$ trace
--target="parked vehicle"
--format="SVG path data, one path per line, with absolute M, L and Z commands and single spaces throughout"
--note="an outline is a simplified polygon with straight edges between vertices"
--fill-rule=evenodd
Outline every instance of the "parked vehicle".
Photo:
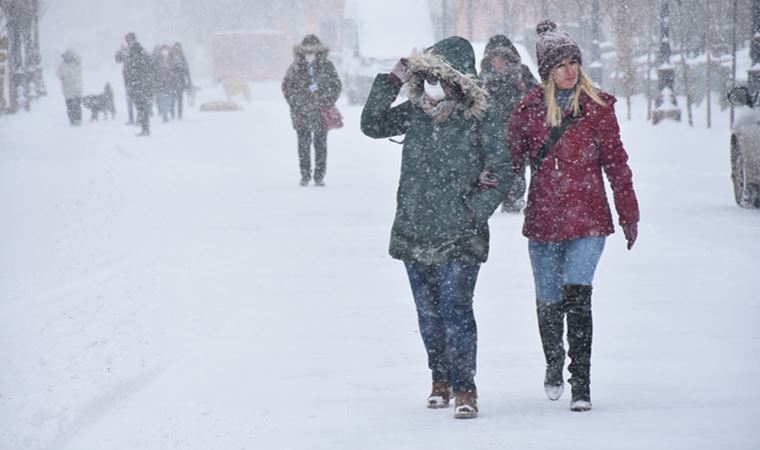
M 346 0 L 343 27 L 341 78 L 350 104 L 363 104 L 366 100 L 375 77 L 379 72 L 388 72 L 399 58 L 408 56 L 414 48 L 421 50 L 435 43 L 432 20 L 427 0 L 386 0 L 375 2 L 360 0 Z
M 731 158 L 732 178 L 736 203 L 742 208 L 760 208 L 760 102 L 757 94 L 753 96 L 746 87 L 736 87 L 730 90 L 728 97 L 729 102 L 736 107 L 736 119 L 732 129 L 730 147 Z

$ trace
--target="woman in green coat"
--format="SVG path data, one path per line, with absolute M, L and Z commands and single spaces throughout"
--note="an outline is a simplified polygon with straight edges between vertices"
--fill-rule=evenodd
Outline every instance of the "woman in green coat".
M 456 418 L 475 418 L 478 412 L 474 379 L 476 368 L 477 330 L 472 306 L 474 289 L 480 265 L 487 260 L 489 240 L 488 219 L 504 198 L 512 183 L 513 175 L 503 127 L 498 120 L 496 112 L 487 102 L 487 94 L 478 82 L 473 49 L 468 41 L 460 37 L 449 37 L 422 52 L 416 52 L 398 62 L 390 73 L 377 75 L 361 118 L 362 131 L 371 138 L 383 138 L 404 135 L 396 215 L 391 234 L 390 253 L 392 257 L 404 261 L 417 308 L 419 324 L 432 374 L 433 388 L 428 400 L 428 408 L 447 407 L 453 389 Z M 409 100 L 392 107 L 404 83 L 408 86 Z

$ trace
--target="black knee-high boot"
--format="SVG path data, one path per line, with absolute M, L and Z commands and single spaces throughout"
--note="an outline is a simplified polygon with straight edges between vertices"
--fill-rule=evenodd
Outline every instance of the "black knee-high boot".
M 563 368 L 564 370 L 565 352 L 563 340 L 564 330 L 564 319 L 565 315 L 564 311 L 563 302 L 549 304 L 537 302 L 537 312 L 539 328 L 546 364 L 546 370 L 544 382 L 545 393 L 550 400 L 555 400 L 559 399 L 564 389 Z
M 586 411 L 591 409 L 590 392 L 590 364 L 592 341 L 592 316 L 591 303 L 592 285 L 564 285 L 562 289 L 562 295 L 566 310 L 568 334 L 568 355 L 571 361 L 568 367 L 571 377 L 569 381 L 572 387 L 571 410 L 576 411 Z

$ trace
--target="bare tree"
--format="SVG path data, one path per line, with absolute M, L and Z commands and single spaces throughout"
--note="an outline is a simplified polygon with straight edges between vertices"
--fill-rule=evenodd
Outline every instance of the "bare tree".
M 632 14 L 633 4 L 633 0 L 623 0 L 616 4 L 614 14 L 614 20 L 615 34 L 617 38 L 617 56 L 618 72 L 620 76 L 620 87 L 623 95 L 626 99 L 627 115 L 627 119 L 631 121 L 631 98 L 634 93 L 636 80 L 636 72 L 633 58 L 634 54 L 633 48 L 634 42 L 634 37 L 637 32 L 638 21 L 636 15 Z

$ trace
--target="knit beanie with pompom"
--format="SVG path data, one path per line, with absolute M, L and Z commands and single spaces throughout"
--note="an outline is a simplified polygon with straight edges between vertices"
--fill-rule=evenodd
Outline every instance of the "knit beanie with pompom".
M 538 35 L 538 39 L 536 43 L 536 51 L 539 75 L 543 81 L 548 80 L 551 69 L 567 58 L 571 58 L 576 60 L 578 64 L 582 64 L 582 58 L 581 51 L 578 45 L 567 33 L 558 31 L 556 23 L 547 19 L 538 23 L 536 27 L 536 31 Z

